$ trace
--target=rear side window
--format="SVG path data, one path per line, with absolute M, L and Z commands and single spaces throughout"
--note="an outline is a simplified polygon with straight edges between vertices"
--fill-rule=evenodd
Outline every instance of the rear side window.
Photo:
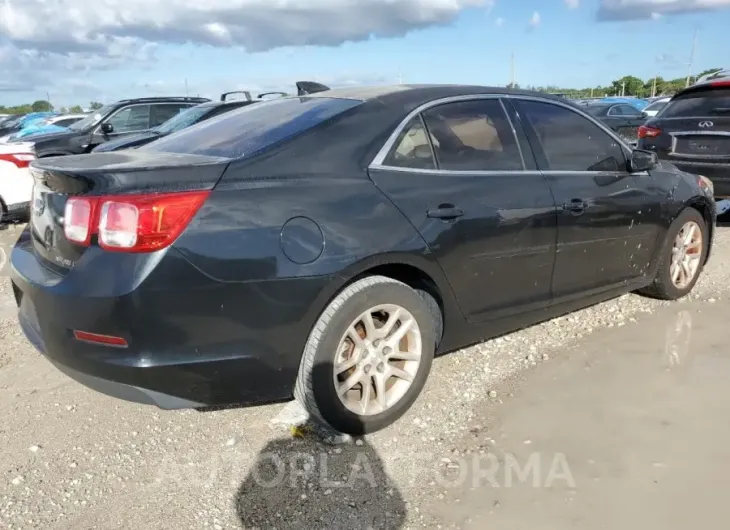
M 487 99 L 443 104 L 427 110 L 423 114 L 425 122 L 431 136 L 435 139 L 433 143 L 435 155 L 440 169 L 462 171 L 481 171 L 520 170 L 524 169 L 519 149 L 509 121 L 500 102 L 495 99 Z
M 235 158 L 252 155 L 264 149 L 312 128 L 335 116 L 363 103 L 359 100 L 313 97 L 305 98 L 285 98 L 257 103 L 221 115 L 215 118 L 201 122 L 193 126 L 156 141 L 143 148 L 169 152 Z
M 704 117 L 723 115 L 730 116 L 730 89 L 711 89 L 709 90 L 703 90 L 682 95 L 668 103 L 661 113 L 661 118 Z

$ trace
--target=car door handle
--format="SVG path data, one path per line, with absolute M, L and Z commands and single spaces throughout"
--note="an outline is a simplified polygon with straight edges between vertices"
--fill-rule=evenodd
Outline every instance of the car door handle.
M 451 204 L 441 204 L 436 208 L 427 210 L 427 217 L 431 218 L 435 218 L 445 220 L 450 220 L 455 219 L 464 215 L 463 211 Z
M 580 215 L 584 212 L 588 205 L 586 201 L 582 199 L 571 199 L 570 201 L 563 204 L 562 209 L 574 215 Z

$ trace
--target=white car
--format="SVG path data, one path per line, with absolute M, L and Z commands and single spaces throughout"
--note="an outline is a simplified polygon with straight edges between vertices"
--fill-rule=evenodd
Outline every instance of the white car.
M 664 97 L 657 99 L 650 104 L 644 108 L 642 112 L 649 117 L 653 117 L 657 115 L 658 112 L 664 108 L 671 99 L 671 97 Z
M 17 143 L 15 144 L 0 144 L 0 221 L 13 220 L 27 220 L 33 187 L 33 180 L 28 166 L 36 157 L 32 143 Z

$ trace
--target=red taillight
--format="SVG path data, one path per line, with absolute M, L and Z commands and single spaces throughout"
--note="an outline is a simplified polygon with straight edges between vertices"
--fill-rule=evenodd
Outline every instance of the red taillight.
M 730 81 L 718 81 L 714 82 L 711 82 L 710 85 L 712 87 L 730 87 Z
M 75 339 L 82 341 L 111 346 L 123 347 L 127 347 L 128 345 L 127 341 L 123 338 L 119 337 L 106 335 L 87 332 L 78 330 L 73 331 Z
M 19 168 L 27 168 L 32 161 L 36 159 L 35 154 L 31 153 L 15 153 L 9 154 L 0 154 L 0 160 L 12 163 Z
M 150 252 L 164 248 L 173 242 L 182 232 L 208 196 L 210 191 L 195 191 L 159 194 L 129 195 L 75 198 L 68 199 L 65 211 L 64 232 L 68 240 L 80 245 L 89 245 L 93 235 L 98 235 L 98 243 L 102 248 L 113 251 L 140 252 Z
M 652 138 L 656 137 L 660 135 L 662 131 L 659 128 L 643 125 L 638 128 L 638 139 L 648 138 Z

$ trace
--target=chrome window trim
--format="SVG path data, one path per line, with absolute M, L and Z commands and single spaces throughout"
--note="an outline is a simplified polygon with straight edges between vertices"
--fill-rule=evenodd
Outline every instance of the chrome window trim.
M 587 119 L 612 138 L 623 151 L 627 165 L 626 174 L 639 176 L 647 173 L 632 173 L 628 171 L 628 165 L 632 149 L 616 134 L 612 130 L 596 119 L 571 104 L 535 96 L 507 94 L 467 94 L 469 95 L 451 96 L 432 100 L 420 105 L 407 114 L 391 134 L 373 159 L 368 168 L 382 170 L 406 172 L 416 172 L 447 175 L 484 175 L 482 176 L 509 174 L 541 174 L 548 175 L 552 173 L 597 175 L 607 173 L 603 171 L 570 171 L 548 170 L 544 171 L 534 170 L 476 171 L 443 170 L 439 169 L 429 170 L 392 166 L 382 163 L 392 148 L 403 130 L 415 116 L 420 114 L 433 107 L 445 104 L 475 100 L 498 99 L 502 106 L 512 127 L 515 139 L 521 154 L 521 146 L 509 114 L 504 107 L 503 99 L 531 101 L 549 104 L 565 108 Z M 523 159 L 523 168 L 526 167 Z
M 622 105 L 620 104 L 614 104 L 616 105 L 612 105 L 607 112 L 607 116 L 611 116 L 613 117 L 618 116 L 622 116 L 622 114 L 612 114 L 612 111 Z
M 541 176 L 543 172 L 536 170 L 462 170 L 423 169 L 417 168 L 402 167 L 383 165 L 371 165 L 369 169 L 380 171 L 412 173 L 447 176 L 445 175 L 460 176 L 496 176 L 513 175 L 536 176 Z
M 704 136 L 708 136 L 725 137 L 730 138 L 730 132 L 719 131 L 694 130 L 696 131 L 687 131 L 673 132 L 669 133 L 671 137 L 671 149 L 668 154 L 671 156 L 680 157 L 688 159 L 698 159 L 696 160 L 708 159 L 717 160 L 717 161 L 730 159 L 730 154 L 726 155 L 711 155 L 693 154 L 677 153 L 676 149 L 678 137 L 699 135 Z

